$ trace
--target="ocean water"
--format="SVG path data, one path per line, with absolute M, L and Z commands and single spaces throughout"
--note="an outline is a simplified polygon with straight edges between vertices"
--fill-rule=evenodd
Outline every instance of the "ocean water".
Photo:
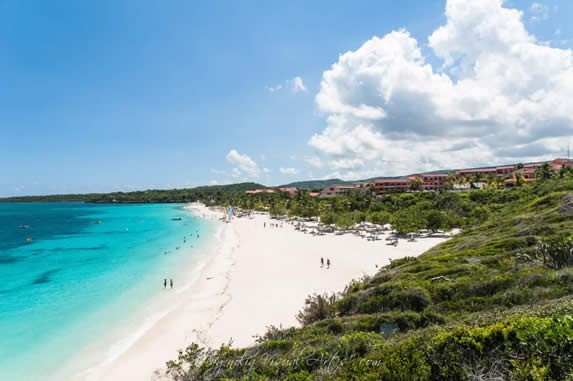
M 206 240 L 213 230 L 213 225 L 192 215 L 177 204 L 109 205 L 74 203 L 28 203 L 0 204 L 0 380 L 34 380 L 47 378 L 72 358 L 124 323 L 135 315 L 144 311 L 147 302 L 160 293 L 171 291 L 162 287 L 164 278 L 173 278 L 176 290 L 182 279 L 181 269 L 195 256 L 200 255 L 201 240 Z

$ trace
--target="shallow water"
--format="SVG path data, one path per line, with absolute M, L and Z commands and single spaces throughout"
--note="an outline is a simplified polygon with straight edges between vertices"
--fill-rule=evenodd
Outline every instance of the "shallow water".
M 163 292 L 163 278 L 174 278 L 176 288 L 178 284 L 178 269 L 197 254 L 192 247 L 197 247 L 210 233 L 212 226 L 207 222 L 193 216 L 176 204 L 114 205 L 98 205 L 78 203 L 17 203 L 0 205 L 0 379 L 29 380 L 52 374 L 66 361 L 131 316 L 143 310 L 146 301 Z

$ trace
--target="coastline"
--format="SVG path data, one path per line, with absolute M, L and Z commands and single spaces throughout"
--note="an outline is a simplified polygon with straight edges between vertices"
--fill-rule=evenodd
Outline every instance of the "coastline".
M 186 287 L 176 290 L 176 296 L 170 300 L 171 308 L 149 326 L 121 353 L 87 372 L 77 374 L 74 380 L 115 380 L 119 379 L 164 380 L 165 362 L 176 359 L 179 350 L 194 342 L 206 347 L 214 348 L 230 343 L 236 347 L 243 347 L 254 343 L 256 335 L 263 335 L 269 326 L 298 326 L 295 315 L 303 307 L 305 298 L 310 294 L 342 291 L 351 280 L 373 275 L 391 259 L 419 255 L 447 238 L 425 238 L 412 242 L 402 242 L 399 247 L 390 246 L 383 240 L 371 242 L 352 235 L 311 236 L 296 231 L 292 225 L 285 223 L 275 229 L 268 226 L 272 221 L 268 215 L 256 214 L 251 218 L 235 218 L 229 223 L 220 222 L 212 242 L 207 243 L 201 261 L 189 275 L 194 278 Z M 191 204 L 185 208 L 198 217 L 218 220 L 223 213 L 197 204 Z M 320 267 L 320 257 L 333 261 L 330 269 Z
M 225 277 L 232 265 L 228 258 L 233 248 L 233 237 L 228 235 L 232 230 L 225 229 L 226 224 L 219 224 L 205 241 L 200 246 L 193 249 L 196 254 L 183 266 L 176 281 L 173 291 L 165 293 L 149 301 L 144 301 L 147 305 L 145 316 L 138 315 L 133 321 L 122 324 L 123 334 L 109 335 L 115 338 L 115 342 L 107 342 L 95 350 L 89 348 L 67 364 L 55 375 L 54 380 L 64 379 L 69 380 L 115 380 L 119 379 L 158 380 L 156 370 L 164 368 L 166 362 L 176 358 L 178 349 L 185 348 L 190 342 L 201 342 L 201 331 L 208 328 L 197 329 L 190 321 L 210 322 L 214 320 L 218 307 L 224 304 L 226 295 L 224 289 L 228 283 Z M 208 216 L 192 212 L 196 216 L 205 219 L 215 219 L 215 214 Z M 213 281 L 206 284 L 204 275 L 208 272 L 213 276 Z
M 175 253 L 175 245 L 181 245 L 177 249 L 177 255 L 172 258 L 170 254 L 167 262 L 163 262 L 162 266 L 173 269 L 174 264 L 178 267 L 177 271 L 165 275 L 175 280 L 174 288 L 163 289 L 161 279 L 157 279 L 153 276 L 148 277 L 153 283 L 157 282 L 158 289 L 154 293 L 147 298 L 134 290 L 129 290 L 118 299 L 91 314 L 88 319 L 83 321 L 76 327 L 71 327 L 74 332 L 89 328 L 91 324 L 98 325 L 100 320 L 106 319 L 110 310 L 123 312 L 114 321 L 114 325 L 103 335 L 78 349 L 77 352 L 60 365 L 56 372 L 44 375 L 47 380 L 97 380 L 102 379 L 102 373 L 124 354 L 129 351 L 163 319 L 167 316 L 179 305 L 182 293 L 191 287 L 200 277 L 200 272 L 211 257 L 209 250 L 218 233 L 218 226 L 211 221 L 207 221 L 196 231 L 202 234 L 196 240 L 193 232 L 191 239 L 187 238 L 187 244 L 179 244 L 171 238 L 171 248 L 166 254 Z M 134 302 L 139 304 L 135 310 L 125 310 L 125 303 L 132 306 Z M 50 345 L 56 350 L 58 346 L 57 341 Z M 190 213 L 181 207 L 182 213 Z

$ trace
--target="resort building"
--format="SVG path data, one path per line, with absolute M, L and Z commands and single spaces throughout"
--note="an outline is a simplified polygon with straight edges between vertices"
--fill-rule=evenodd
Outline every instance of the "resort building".
M 497 171 L 495 167 L 491 167 L 489 168 L 482 168 L 464 169 L 456 171 L 455 174 L 456 176 L 461 177 L 461 176 L 468 177 L 474 176 L 477 174 L 484 175 L 488 175 L 492 174 L 496 175 Z
M 411 180 L 408 178 L 398 178 L 394 179 L 381 179 L 375 180 L 372 184 L 372 188 L 374 192 L 379 194 L 384 193 L 390 193 L 403 192 L 407 191 L 411 189 Z
M 326 187 L 321 193 L 319 197 L 324 198 L 346 195 L 350 194 L 351 192 L 371 190 L 375 194 L 394 193 L 412 191 L 438 191 L 444 188 L 450 177 L 449 173 L 427 173 L 425 174 L 416 174 L 400 178 L 395 178 L 377 179 L 368 184 L 344 185 L 334 185 Z M 562 168 L 563 166 L 573 168 L 573 159 L 557 158 L 551 161 L 477 168 L 462 169 L 458 170 L 453 173 L 458 178 L 466 178 L 466 184 L 452 184 L 454 190 L 480 189 L 487 186 L 485 182 L 476 181 L 476 173 L 484 177 L 493 175 L 503 180 L 504 187 L 512 187 L 516 185 L 516 175 L 521 174 L 524 183 L 537 181 L 536 172 L 538 168 L 547 163 L 556 171 Z M 416 181 L 420 185 L 415 185 Z
M 355 185 L 334 185 L 328 186 L 320 193 L 319 198 L 328 198 L 340 196 L 346 196 L 352 193 L 357 192 L 364 192 L 368 190 L 369 184 L 357 184 Z
M 573 159 L 563 158 L 557 158 L 552 161 L 551 164 L 554 170 L 558 170 L 562 168 L 562 167 L 566 167 L 573 168 Z
M 405 178 L 389 179 L 382 179 L 374 180 L 371 186 L 375 192 L 379 194 L 386 193 L 390 193 L 403 192 L 411 190 L 416 190 L 437 191 L 442 189 L 449 176 L 444 173 L 433 173 L 431 174 L 418 174 L 409 176 Z M 417 181 L 421 184 L 418 189 L 413 185 Z
M 447 181 L 450 175 L 443 173 L 435 173 L 433 174 L 425 174 L 421 175 L 422 181 L 422 189 L 428 191 L 437 191 L 442 189 L 444 185 Z
M 290 197 L 294 197 L 298 194 L 299 190 L 298 188 L 294 187 L 283 187 L 279 188 L 279 191 L 288 193 Z

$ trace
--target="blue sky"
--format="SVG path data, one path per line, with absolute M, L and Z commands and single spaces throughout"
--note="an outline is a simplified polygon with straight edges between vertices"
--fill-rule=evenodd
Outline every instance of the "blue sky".
M 426 62 L 439 72 L 444 61 L 428 45 L 428 36 L 446 22 L 445 1 L 192 1 L 100 0 L 94 1 L 0 1 L 0 196 L 182 187 L 253 180 L 269 185 L 334 175 L 350 178 L 374 173 L 385 175 L 396 171 L 381 164 L 386 159 L 367 155 L 361 146 L 339 152 L 312 141 L 313 136 L 327 137 L 331 116 L 345 115 L 342 108 L 333 110 L 315 98 L 322 92 L 321 79 L 343 52 L 357 51 L 366 41 L 402 28 L 417 42 Z M 523 25 L 538 41 L 565 52 L 573 46 L 573 2 L 567 0 L 535 2 L 516 0 L 504 2 L 505 7 L 521 9 Z M 445 164 L 423 156 L 408 164 L 412 171 Z M 363 121 L 355 120 L 342 132 L 347 140 Z M 373 133 L 390 138 L 390 126 L 373 126 Z M 489 159 L 502 160 L 510 156 L 494 154 Z M 480 160 L 465 159 L 464 164 L 481 164 Z M 514 143 L 521 147 L 536 140 Z

